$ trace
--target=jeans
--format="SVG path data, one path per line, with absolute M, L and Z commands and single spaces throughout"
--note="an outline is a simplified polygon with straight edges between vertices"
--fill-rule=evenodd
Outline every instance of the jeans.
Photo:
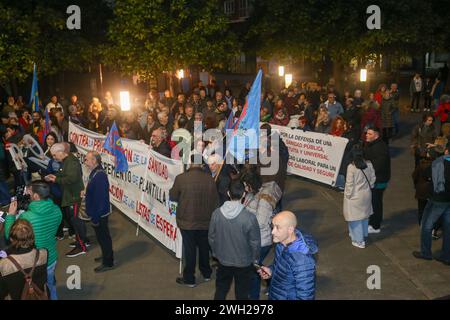
M 383 219 L 383 194 L 385 190 L 386 189 L 373 189 L 372 192 L 372 200 L 373 214 L 370 216 L 369 221 L 369 225 L 373 227 L 375 229 L 379 229 L 381 225 L 381 223 Z
M 217 271 L 216 280 L 216 290 L 214 300 L 225 300 L 231 286 L 232 282 L 234 278 L 235 292 L 236 300 L 248 300 L 249 296 L 250 289 L 252 277 L 254 272 L 254 266 L 252 265 L 245 267 L 230 267 L 219 264 Z
M 345 176 L 341 174 L 340 173 L 337 177 L 335 185 L 336 188 L 344 188 L 345 186 Z
M 427 199 L 418 199 L 418 222 L 420 227 L 424 211 L 428 201 Z
M 185 265 L 183 272 L 183 279 L 186 283 L 191 284 L 195 284 L 195 270 L 197 258 L 197 247 L 199 252 L 199 268 L 204 278 L 210 278 L 212 271 L 211 267 L 209 263 L 209 253 L 208 230 L 184 230 L 180 229 L 182 235 L 183 247 L 183 254 Z
M 258 273 L 254 271 L 253 274 L 251 284 L 250 295 L 250 299 L 253 300 L 259 300 L 260 296 L 261 277 L 260 277 Z M 268 246 L 261 247 L 260 253 L 260 257 L 258 262 L 261 266 L 265 258 L 269 253 L 272 246 L 270 245 Z
M 114 265 L 113 253 L 112 242 L 108 225 L 108 216 L 101 218 L 98 226 L 93 226 L 98 242 L 101 248 L 103 265 L 110 267 Z
M 76 246 L 80 248 L 84 251 L 87 251 L 85 243 L 88 242 L 87 239 L 87 232 L 86 225 L 85 221 L 81 220 L 78 215 L 80 204 L 76 202 L 73 206 L 65 207 L 71 220 L 71 223 L 75 231 L 76 237 Z
M 55 270 L 57 262 L 56 260 L 55 262 L 47 267 L 47 285 L 49 289 L 50 295 L 50 299 L 53 300 L 58 300 L 57 296 L 56 285 Z
M 442 245 L 442 250 L 443 258 L 450 261 L 450 203 L 446 203 L 436 202 L 429 200 L 425 208 L 421 224 L 421 252 L 423 256 L 428 258 L 432 258 L 432 231 L 436 222 L 441 216 L 443 217 L 444 233 Z
M 362 220 L 352 221 L 348 221 L 348 225 L 350 236 L 353 242 L 357 242 L 357 243 L 361 244 L 368 235 L 368 219 L 364 219 Z
M 0 205 L 5 205 L 10 203 L 11 196 L 9 190 L 8 184 L 3 180 L 1 180 L 0 183 Z

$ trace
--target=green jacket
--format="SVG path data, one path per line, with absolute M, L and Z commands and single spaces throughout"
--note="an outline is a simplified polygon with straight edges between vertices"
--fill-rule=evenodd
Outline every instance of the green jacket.
M 68 207 L 81 202 L 80 192 L 84 189 L 84 186 L 82 178 L 82 171 L 80 163 L 78 159 L 71 153 L 63 160 L 62 168 L 56 175 L 56 181 L 61 187 L 63 191 L 61 207 Z
M 62 214 L 60 208 L 52 202 L 49 198 L 48 200 L 44 200 L 32 201 L 29 206 L 28 210 L 22 213 L 19 218 L 27 221 L 31 223 L 35 236 L 35 244 L 37 249 L 47 249 L 48 253 L 48 264 L 49 266 L 55 262 L 58 256 L 56 246 L 56 233 L 62 219 Z M 5 222 L 5 237 L 9 239 L 10 230 L 17 217 L 13 215 L 7 215 Z

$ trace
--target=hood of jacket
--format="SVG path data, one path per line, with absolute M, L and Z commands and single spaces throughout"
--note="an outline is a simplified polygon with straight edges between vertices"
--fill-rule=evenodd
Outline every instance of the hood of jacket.
M 288 252 L 299 252 L 303 254 L 310 254 L 312 255 L 317 253 L 318 251 L 318 247 L 316 242 L 312 236 L 311 235 L 303 234 L 300 230 L 296 229 L 295 232 L 297 238 L 294 242 L 290 243 L 287 247 Z
M 226 201 L 220 208 L 221 213 L 228 219 L 232 219 L 236 218 L 243 209 L 244 207 L 245 206 L 240 203 L 240 201 Z

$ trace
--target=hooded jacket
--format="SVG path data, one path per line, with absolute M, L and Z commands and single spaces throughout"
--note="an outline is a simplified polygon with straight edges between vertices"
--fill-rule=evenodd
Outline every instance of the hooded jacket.
M 269 292 L 269 300 L 311 300 L 315 299 L 316 262 L 314 256 L 319 251 L 315 240 L 310 235 L 302 234 L 297 228 L 295 232 L 297 239 L 285 247 L 281 242 L 276 245 L 274 263 L 271 267 L 272 274 Z
M 32 201 L 29 206 L 27 211 L 21 214 L 19 218 L 26 220 L 32 225 L 35 236 L 35 244 L 37 249 L 47 249 L 48 253 L 48 267 L 56 261 L 58 256 L 56 246 L 56 238 L 55 236 L 62 219 L 62 214 L 60 208 L 54 204 L 52 200 L 44 200 Z M 16 219 L 16 216 L 12 215 L 7 215 L 5 222 L 5 237 L 9 240 L 9 233 L 12 226 Z
M 213 256 L 217 258 L 222 265 L 232 267 L 247 267 L 259 260 L 261 244 L 260 232 L 258 222 L 255 215 L 244 208 L 240 201 L 227 201 L 219 208 L 214 211 L 210 223 L 208 237 Z
M 271 218 L 274 212 L 277 202 L 281 199 L 282 193 L 281 189 L 275 181 L 271 181 L 263 184 L 259 191 L 256 195 L 249 193 L 246 198 L 244 203 L 247 209 L 255 215 L 258 221 L 260 231 L 261 239 L 261 246 L 263 247 L 272 245 L 271 225 L 270 227 Z

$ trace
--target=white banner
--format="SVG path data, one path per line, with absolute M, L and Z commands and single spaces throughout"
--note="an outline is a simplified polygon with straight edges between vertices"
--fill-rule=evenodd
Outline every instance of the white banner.
M 110 200 L 115 206 L 143 229 L 159 241 L 166 247 L 174 252 L 177 258 L 181 258 L 182 250 L 182 241 L 181 234 L 176 224 L 176 209 L 175 204 L 169 202 L 169 192 L 177 175 L 183 172 L 183 166 L 181 161 L 169 159 L 151 150 L 149 146 L 141 142 L 127 139 L 121 139 L 129 167 L 127 173 L 115 173 L 114 168 L 114 157 L 104 150 L 103 146 L 106 136 L 95 133 L 70 122 L 69 127 L 69 141 L 74 143 L 77 147 L 82 164 L 85 183 L 89 172 L 84 164 L 84 159 L 88 151 L 95 150 L 102 155 L 103 166 L 109 177 L 110 189 Z
M 302 130 L 279 126 L 271 125 L 273 129 L 278 131 L 282 139 L 288 148 L 289 152 L 288 172 L 297 175 L 331 185 L 335 185 L 346 146 L 348 142 L 348 139 L 320 133 L 310 132 L 305 132 Z

